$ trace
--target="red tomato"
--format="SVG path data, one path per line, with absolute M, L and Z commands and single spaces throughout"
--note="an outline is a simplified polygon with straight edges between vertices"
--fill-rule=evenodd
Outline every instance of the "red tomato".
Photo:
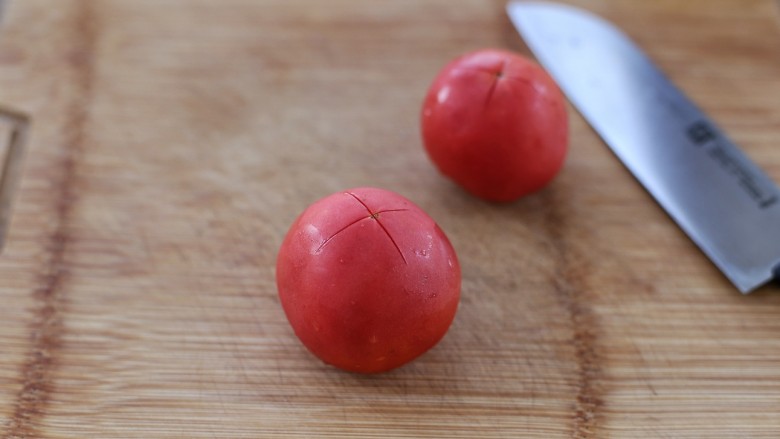
M 428 154 L 441 172 L 475 195 L 489 200 L 502 202 L 511 201 L 542 188 L 555 176 L 562 166 L 567 149 L 568 135 L 567 111 L 562 94 L 547 73 L 535 63 L 520 55 L 507 51 L 487 49 L 467 54 L 452 61 L 436 77 L 425 98 L 421 120 L 423 140 Z
M 372 188 L 357 188 L 331 195 L 310 205 L 292 225 L 283 242 L 277 260 L 277 286 L 283 308 L 296 334 L 307 348 L 325 362 L 346 370 L 367 373 L 382 372 L 405 364 L 433 347 L 446 333 L 455 315 L 460 295 L 460 267 L 455 253 L 445 234 L 425 212 L 404 197 L 389 191 Z

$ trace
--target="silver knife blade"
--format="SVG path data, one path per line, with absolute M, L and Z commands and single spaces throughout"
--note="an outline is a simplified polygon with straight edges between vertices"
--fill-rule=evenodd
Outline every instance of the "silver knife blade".
M 742 293 L 747 293 L 769 281 L 780 272 L 780 188 L 759 168 L 693 103 L 678 89 L 628 37 L 610 23 L 590 13 L 574 7 L 551 3 L 514 1 L 507 5 L 508 15 L 537 59 L 556 81 L 572 103 L 623 163 L 676 222 Z
M 7 137 L 7 144 L 4 148 L 2 161 L 0 161 L 0 252 L 4 247 L 10 221 L 13 197 L 20 178 L 23 158 L 30 125 L 30 118 L 24 113 L 0 105 L 0 123 L 7 124 L 11 127 Z M 5 0 L 0 0 L 0 25 L 2 23 Z
M 0 106 L 0 122 L 9 124 L 11 128 L 4 151 L 5 156 L 0 164 L 0 251 L 4 248 L 11 217 L 11 209 L 14 197 L 21 175 L 22 164 L 25 152 L 30 123 L 29 116 L 21 112 L 6 107 Z

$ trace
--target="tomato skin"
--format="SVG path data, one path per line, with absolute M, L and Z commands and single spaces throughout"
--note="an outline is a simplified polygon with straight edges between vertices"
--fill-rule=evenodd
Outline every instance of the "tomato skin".
M 547 73 L 535 63 L 519 54 L 502 50 L 484 49 L 461 56 L 452 61 L 442 69 L 430 87 L 424 101 L 421 117 L 422 134 L 426 152 L 441 172 L 478 197 L 497 202 L 508 202 L 541 189 L 560 171 L 566 154 L 568 141 L 568 117 L 565 102 L 558 87 Z
M 327 196 L 309 206 L 293 223 L 282 244 L 277 259 L 276 275 L 279 297 L 287 317 L 297 336 L 310 351 L 325 362 L 345 370 L 366 373 L 383 372 L 403 365 L 430 349 L 444 336 L 455 316 L 460 296 L 461 271 L 455 252 L 445 234 L 425 212 L 404 197 L 386 190 L 371 188 L 357 188 Z

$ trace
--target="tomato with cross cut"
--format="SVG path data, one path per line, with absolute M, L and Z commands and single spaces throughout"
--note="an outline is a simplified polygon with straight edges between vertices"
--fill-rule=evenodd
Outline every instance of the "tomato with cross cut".
M 367 373 L 381 372 L 401 366 L 430 349 L 444 336 L 454 318 L 460 295 L 460 267 L 454 250 L 443 231 L 424 211 L 402 196 L 389 191 L 373 188 L 357 188 L 328 196 L 309 206 L 294 222 L 283 241 L 277 260 L 277 283 L 280 300 L 286 315 L 297 336 L 310 351 L 327 363 L 346 370 Z
M 421 118 L 421 131 L 426 152 L 439 170 L 472 194 L 491 201 L 508 202 L 537 191 L 549 183 L 559 171 L 566 155 L 568 139 L 568 116 L 563 96 L 551 78 L 539 65 L 519 54 L 503 50 L 485 49 L 466 54 L 454 60 L 444 67 L 434 80 L 424 100 Z

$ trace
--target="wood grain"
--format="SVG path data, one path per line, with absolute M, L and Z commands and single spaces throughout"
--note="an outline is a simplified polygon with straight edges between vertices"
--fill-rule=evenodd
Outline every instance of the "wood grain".
M 497 1 L 135 0 L 26 0 L 9 3 L 0 39 L 0 102 L 29 111 L 33 119 L 29 152 L 6 247 L 0 261 L 0 438 L 186 438 L 371 437 L 776 438 L 780 430 L 780 292 L 774 285 L 741 297 L 631 177 L 576 113 L 571 109 L 571 149 L 563 172 L 547 189 L 514 204 L 497 206 L 471 198 L 436 173 L 425 157 L 419 140 L 418 111 L 429 81 L 451 57 L 490 45 L 528 53 Z M 438 220 L 458 252 L 463 269 L 462 302 L 452 329 L 437 347 L 410 365 L 377 377 L 342 373 L 318 362 L 296 340 L 277 301 L 274 278 L 275 254 L 289 224 L 306 205 L 332 192 L 363 185 L 384 187 L 409 197 Z M 778 5 L 770 0 L 665 1 L 571 1 L 615 21 L 773 177 L 779 182 L 780 68 Z

